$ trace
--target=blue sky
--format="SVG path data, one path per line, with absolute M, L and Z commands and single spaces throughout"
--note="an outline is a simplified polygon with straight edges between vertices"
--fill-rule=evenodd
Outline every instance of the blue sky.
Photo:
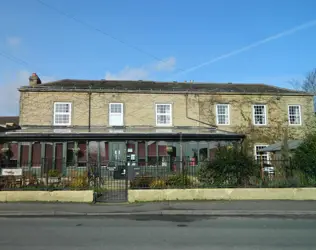
M 287 82 L 293 79 L 302 79 L 307 72 L 316 66 L 316 0 L 189 0 L 183 1 L 155 0 L 96 0 L 92 1 L 62 0 L 40 0 L 53 7 L 48 7 L 35 0 L 1 0 L 0 5 L 0 71 L 1 115 L 18 114 L 18 98 L 17 87 L 28 83 L 28 75 L 33 72 L 37 72 L 45 82 L 65 78 L 94 79 L 127 79 L 174 80 L 178 81 L 189 80 L 208 82 L 250 82 L 266 83 L 284 87 L 293 87 Z M 307 23 L 315 21 L 312 25 L 298 30 L 234 54 L 229 53 L 245 48 L 257 42 Z M 211 61 L 211 63 L 199 68 L 194 67 Z M 58 10 L 78 20 L 59 14 Z M 226 56 L 220 60 L 215 59 L 222 56 Z

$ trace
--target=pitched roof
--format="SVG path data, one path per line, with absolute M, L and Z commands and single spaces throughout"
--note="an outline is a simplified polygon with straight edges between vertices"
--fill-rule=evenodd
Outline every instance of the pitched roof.
M 304 92 L 281 88 L 274 86 L 263 84 L 220 83 L 208 83 L 174 82 L 139 81 L 131 80 L 77 80 L 65 79 L 62 80 L 41 84 L 35 87 L 27 86 L 21 87 L 19 91 L 56 91 L 61 90 L 65 91 L 96 90 L 100 91 L 139 92 L 148 92 L 152 91 L 169 92 L 209 92 L 244 93 L 272 93 L 310 95 Z
M 280 151 L 282 150 L 283 142 L 278 142 L 274 144 L 272 144 L 258 151 L 261 152 L 273 152 Z M 289 140 L 288 142 L 288 146 L 289 150 L 294 150 L 299 147 L 302 142 L 302 140 Z
M 0 116 L 0 123 L 1 125 L 5 125 L 6 123 L 10 123 L 19 124 L 19 116 Z

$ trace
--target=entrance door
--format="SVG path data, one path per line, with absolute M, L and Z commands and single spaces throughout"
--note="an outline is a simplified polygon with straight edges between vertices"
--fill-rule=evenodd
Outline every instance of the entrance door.
M 110 160 L 121 164 L 123 161 L 125 164 L 126 158 L 126 146 L 124 142 L 111 142 L 109 143 L 110 155 Z

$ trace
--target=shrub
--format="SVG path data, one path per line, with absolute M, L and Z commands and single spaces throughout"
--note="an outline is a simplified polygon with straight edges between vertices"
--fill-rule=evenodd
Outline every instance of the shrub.
M 52 169 L 48 171 L 48 176 L 51 177 L 59 177 L 60 175 L 58 171 L 59 170 Z
M 316 134 L 312 133 L 307 136 L 296 150 L 294 154 L 293 161 L 293 167 L 302 172 L 304 175 L 314 179 L 316 178 L 316 153 L 315 155 L 316 149 Z
M 156 179 L 152 181 L 149 186 L 152 189 L 161 189 L 166 188 L 167 185 L 166 184 L 165 180 L 161 179 Z
M 143 189 L 150 188 L 150 184 L 154 181 L 154 179 L 153 177 L 145 176 L 138 176 L 137 178 L 136 176 L 134 180 L 130 182 L 130 188 L 135 189 Z
M 70 187 L 74 189 L 80 189 L 87 188 L 88 186 L 88 181 L 87 177 L 82 175 L 83 176 L 79 176 L 72 178 L 72 180 L 70 182 Z
M 70 180 L 69 186 L 74 189 L 80 189 L 87 188 L 89 186 L 88 183 L 88 172 L 86 171 L 72 171 L 71 176 L 71 182 Z
M 241 147 L 235 146 L 231 148 L 222 147 L 217 149 L 214 160 L 208 162 L 204 162 L 198 172 L 198 178 L 201 183 L 205 185 L 216 186 L 243 186 L 249 184 L 250 178 L 256 174 L 260 168 L 255 162 L 251 155 L 248 155 Z
M 186 173 L 182 173 L 184 174 L 178 174 L 169 176 L 166 182 L 166 185 L 172 187 L 176 187 L 183 188 L 188 187 L 192 185 L 192 181 L 189 178 Z

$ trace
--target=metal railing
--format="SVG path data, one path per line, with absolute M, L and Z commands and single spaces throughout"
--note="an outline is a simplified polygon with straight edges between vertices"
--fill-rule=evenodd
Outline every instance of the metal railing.
M 151 162 L 138 162 L 136 161 L 132 163 L 124 161 L 97 161 L 93 160 L 72 162 L 68 162 L 63 159 L 43 159 L 38 162 L 22 162 L 0 161 L 0 168 L 1 172 L 0 179 L 0 190 L 80 190 L 89 189 L 94 190 L 99 193 L 106 191 L 124 191 L 128 189 L 152 189 L 187 188 L 241 188 L 250 187 L 254 188 L 269 187 L 311 187 L 316 186 L 316 177 L 312 177 L 303 172 L 298 170 L 290 160 L 271 160 L 264 162 L 256 161 L 245 163 L 232 160 L 232 161 L 218 165 L 206 160 L 198 162 L 194 160 L 174 160 Z

